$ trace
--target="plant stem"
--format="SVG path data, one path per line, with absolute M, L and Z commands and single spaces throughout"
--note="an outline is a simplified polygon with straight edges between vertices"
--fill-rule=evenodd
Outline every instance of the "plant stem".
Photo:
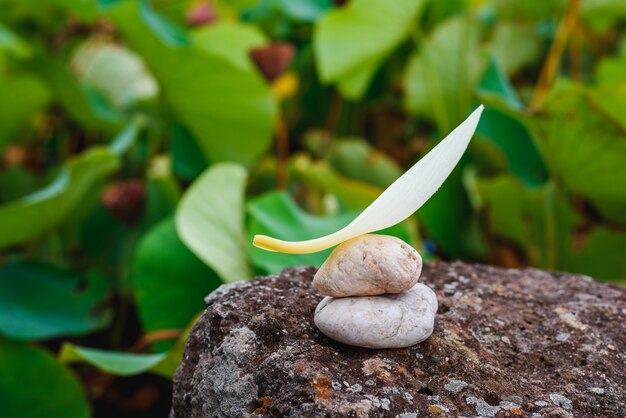
M 531 109 L 535 111 L 541 109 L 548 91 L 554 81 L 560 66 L 560 61 L 570 36 L 577 21 L 580 4 L 580 0 L 570 0 L 566 13 L 560 23 L 554 40 L 551 46 L 535 89 L 531 103 Z
M 281 108 L 278 109 L 276 121 L 276 139 L 277 161 L 277 169 L 276 184 L 278 189 L 286 189 L 288 185 L 288 168 L 289 144 L 288 131 Z
M 140 352 L 146 347 L 154 342 L 177 339 L 181 336 L 183 331 L 179 329 L 167 329 L 163 330 L 159 330 L 148 333 L 139 338 L 137 342 L 128 350 L 134 352 Z
M 337 127 L 343 110 L 343 106 L 344 102 L 342 96 L 336 91 L 334 91 L 332 101 L 331 99 L 330 108 L 327 117 L 326 124 L 325 129 L 326 127 L 327 132 L 334 136 L 336 133 Z
M 579 20 L 577 15 L 574 23 L 574 27 L 572 29 L 570 50 L 570 54 L 569 58 L 570 62 L 570 70 L 571 76 L 575 81 L 580 82 L 582 81 L 582 38 L 580 18 Z

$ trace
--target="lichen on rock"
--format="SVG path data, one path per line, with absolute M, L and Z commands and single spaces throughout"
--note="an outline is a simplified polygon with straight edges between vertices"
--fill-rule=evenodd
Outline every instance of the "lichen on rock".
M 421 281 L 434 289 L 440 302 L 434 334 L 422 344 L 401 349 L 375 350 L 347 346 L 325 337 L 313 324 L 314 310 L 321 297 L 311 286 L 315 268 L 296 268 L 217 291 L 207 299 L 207 309 L 192 330 L 181 365 L 174 380 L 173 418 L 262 416 L 275 417 L 385 417 L 446 416 L 605 417 L 626 417 L 626 290 L 590 280 L 586 277 L 528 269 L 515 270 L 459 263 L 425 263 Z

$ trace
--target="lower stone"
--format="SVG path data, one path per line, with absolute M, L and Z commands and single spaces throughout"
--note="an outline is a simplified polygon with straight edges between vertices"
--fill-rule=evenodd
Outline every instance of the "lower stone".
M 174 380 L 173 417 L 238 417 L 251 415 L 301 417 L 387 416 L 392 417 L 443 416 L 626 417 L 626 354 L 626 290 L 592 281 L 586 277 L 533 270 L 510 270 L 459 263 L 426 263 L 421 281 L 434 287 L 440 303 L 433 335 L 421 344 L 402 349 L 372 350 L 347 346 L 325 337 L 313 324 L 314 309 L 321 298 L 311 287 L 314 268 L 288 269 L 276 275 L 220 288 L 207 298 L 207 309 L 191 332 L 181 365 Z
M 404 293 L 370 296 L 336 298 L 328 297 L 324 298 L 317 307 L 315 312 L 314 321 L 319 330 L 331 339 L 353 346 L 376 349 L 409 347 L 425 340 L 432 334 L 437 306 L 436 294 L 426 285 L 418 283 Z

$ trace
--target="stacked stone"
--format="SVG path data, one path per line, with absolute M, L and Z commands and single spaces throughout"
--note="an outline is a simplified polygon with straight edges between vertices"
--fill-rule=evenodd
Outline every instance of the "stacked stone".
M 432 334 L 437 306 L 436 295 L 429 287 L 418 282 L 422 267 L 422 259 L 416 250 L 401 240 L 392 236 L 367 234 L 354 238 L 339 245 L 320 268 L 314 277 L 313 286 L 326 297 L 316 307 L 314 321 L 319 330 L 330 338 L 349 345 L 375 349 L 408 347 L 423 341 Z

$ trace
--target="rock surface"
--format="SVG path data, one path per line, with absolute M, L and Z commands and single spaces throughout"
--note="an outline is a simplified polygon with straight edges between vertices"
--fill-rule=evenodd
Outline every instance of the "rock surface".
M 313 286 L 321 295 L 336 297 L 364 296 L 381 295 L 387 293 L 400 293 L 411 289 L 418 281 L 422 267 L 422 258 L 416 250 L 397 237 L 375 234 L 365 234 L 344 242 L 335 248 L 314 276 Z
M 375 296 L 335 298 L 327 297 L 322 300 L 315 310 L 314 322 L 318 329 L 333 340 L 354 346 L 379 349 L 384 348 L 399 348 L 411 346 L 423 341 L 432 334 L 437 305 L 436 295 L 428 286 L 419 283 L 405 293 Z
M 207 309 L 191 332 L 182 362 L 174 381 L 173 417 L 241 417 L 250 415 L 300 417 L 388 416 L 405 418 L 414 417 L 626 417 L 626 290 L 595 282 L 586 277 L 535 270 L 511 270 L 459 263 L 427 263 L 421 280 L 434 288 L 440 302 L 433 335 L 421 344 L 403 349 L 375 350 L 354 348 L 328 339 L 313 324 L 314 309 L 322 297 L 310 287 L 315 268 L 296 268 L 250 282 L 222 287 L 207 297 Z

